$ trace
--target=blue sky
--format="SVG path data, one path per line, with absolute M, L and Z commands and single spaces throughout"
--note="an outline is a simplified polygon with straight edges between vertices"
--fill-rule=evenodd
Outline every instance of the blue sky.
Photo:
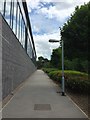
M 30 18 L 31 22 L 32 29 L 35 45 L 37 56 L 37 57 L 42 56 L 49 59 L 51 58 L 52 50 L 58 47 L 59 47 L 59 43 L 57 43 L 53 44 L 48 42 L 48 40 L 52 38 L 55 39 L 60 39 L 60 36 L 59 27 L 62 27 L 65 22 L 69 19 L 70 15 L 74 12 L 75 8 L 78 4 L 78 6 L 84 5 L 83 4 L 88 2 L 90 0 L 26 0 L 27 2 L 29 13 Z

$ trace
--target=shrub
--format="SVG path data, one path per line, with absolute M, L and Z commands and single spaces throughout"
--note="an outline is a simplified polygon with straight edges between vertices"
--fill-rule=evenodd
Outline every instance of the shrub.
M 90 80 L 88 78 L 88 74 L 82 72 L 69 70 L 65 70 L 64 72 L 65 80 L 65 86 L 66 88 L 74 91 L 75 92 L 88 92 L 89 94 L 90 88 Z M 55 81 L 57 81 L 61 83 L 62 79 L 62 71 L 61 70 L 51 69 L 46 69 L 48 70 L 44 69 L 43 69 L 49 76 L 49 77 Z
M 53 68 L 42 68 L 43 71 L 47 73 L 50 73 L 51 71 L 55 71 L 59 69 Z
M 57 71 L 52 71 L 48 73 L 50 74 L 48 74 L 50 78 L 54 79 L 53 80 L 61 83 L 62 75 L 60 71 L 59 70 Z

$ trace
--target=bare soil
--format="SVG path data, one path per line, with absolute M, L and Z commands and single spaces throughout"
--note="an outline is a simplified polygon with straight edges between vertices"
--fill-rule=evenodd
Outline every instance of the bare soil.
M 90 100 L 89 102 L 90 98 L 89 100 L 89 96 L 90 95 L 86 94 L 75 93 L 68 90 L 66 90 L 67 95 L 76 103 L 87 116 L 90 117 Z

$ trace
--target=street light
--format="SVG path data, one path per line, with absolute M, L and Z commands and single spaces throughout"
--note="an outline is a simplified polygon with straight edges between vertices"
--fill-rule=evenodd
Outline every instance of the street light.
M 53 43 L 54 42 L 60 42 L 60 40 L 51 39 L 48 41 Z
M 64 73 L 64 49 L 63 38 L 62 41 L 62 96 L 65 96 L 65 86 Z M 51 39 L 48 41 L 52 43 L 56 42 L 60 42 L 60 40 Z

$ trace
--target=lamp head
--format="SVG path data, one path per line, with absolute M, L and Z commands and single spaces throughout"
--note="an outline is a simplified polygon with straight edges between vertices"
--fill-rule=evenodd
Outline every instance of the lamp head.
M 60 42 L 60 40 L 51 39 L 48 41 L 53 43 L 54 42 Z

